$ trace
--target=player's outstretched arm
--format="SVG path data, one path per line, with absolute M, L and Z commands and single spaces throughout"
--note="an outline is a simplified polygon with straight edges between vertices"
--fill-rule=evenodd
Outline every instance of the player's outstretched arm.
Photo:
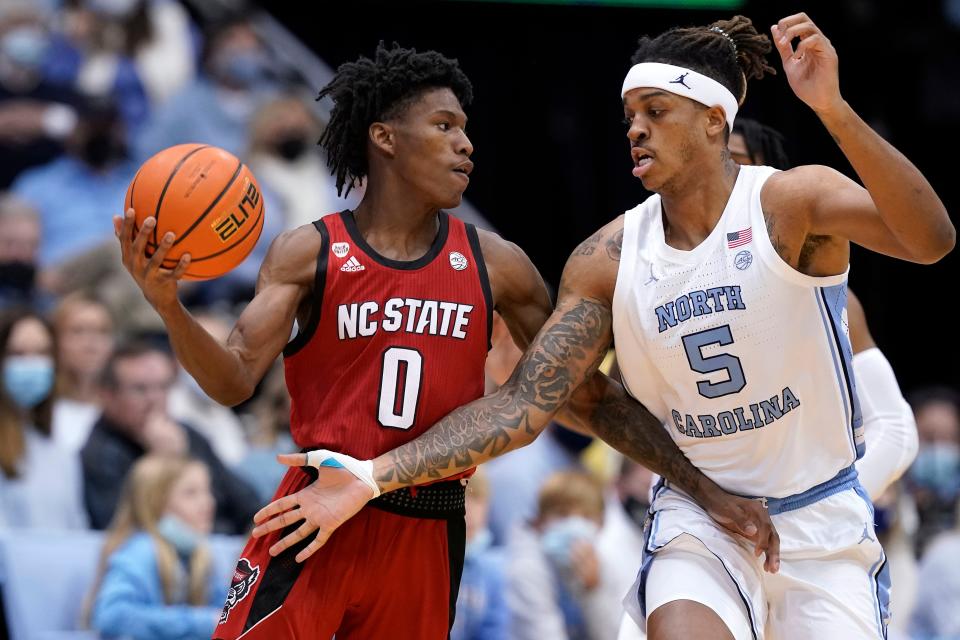
M 772 570 L 776 565 L 779 541 L 768 515 L 759 503 L 728 494 L 690 463 L 656 417 L 628 394 L 620 383 L 597 371 L 572 394 L 570 401 L 557 412 L 555 419 L 581 432 L 597 436 L 624 455 L 661 475 L 686 492 L 720 524 L 729 530 L 754 542 L 758 551 L 767 553 L 767 567 Z M 493 234 L 481 233 L 481 242 L 497 306 L 517 345 L 525 350 L 550 314 L 549 296 L 536 268 L 520 248 Z M 582 265 L 596 277 L 593 293 L 608 301 L 612 300 L 622 249 L 622 217 L 596 233 L 578 246 L 572 258 L 589 260 L 589 265 Z
M 171 231 L 163 237 L 156 252 L 149 259 L 144 255 L 147 240 L 155 224 L 155 219 L 149 216 L 134 237 L 134 213 L 131 208 L 123 218 L 114 217 L 115 231 L 121 245 L 123 263 L 165 324 L 177 359 L 212 398 L 225 405 L 235 405 L 250 397 L 255 387 L 288 340 L 299 305 L 308 296 L 312 286 L 320 236 L 308 226 L 282 234 L 274 241 L 261 267 L 257 285 L 257 294 L 242 314 L 225 345 L 220 343 L 198 324 L 181 303 L 177 294 L 178 282 L 189 266 L 189 255 L 183 256 L 173 270 L 162 268 L 163 260 L 176 238 Z
M 827 167 L 799 167 L 789 172 L 800 182 L 789 196 L 806 202 L 810 210 L 808 234 L 844 238 L 876 251 L 918 263 L 933 263 L 945 256 L 955 245 L 956 231 L 943 204 L 931 185 L 915 165 L 867 125 L 843 99 L 839 90 L 838 56 L 832 44 L 806 14 L 801 13 L 781 19 L 771 30 L 775 46 L 779 52 L 788 81 L 795 94 L 814 110 L 850 162 L 866 189 Z M 791 43 L 796 38 L 800 39 L 795 51 Z
M 618 265 L 608 254 L 619 255 L 623 219 L 618 219 L 580 245 L 570 258 L 564 270 L 556 308 L 534 339 L 508 381 L 492 394 L 454 410 L 421 436 L 371 461 L 357 461 L 335 453 L 321 452 L 313 462 L 305 453 L 279 457 L 290 465 L 316 464 L 321 467 L 318 480 L 296 494 L 279 499 L 256 514 L 255 537 L 302 522 L 299 528 L 285 536 L 269 550 L 274 556 L 317 531 L 315 539 L 295 556 L 299 562 L 313 554 L 337 527 L 357 512 L 369 499 L 380 493 L 451 476 L 531 442 L 581 385 L 596 372 L 612 339 L 612 299 Z M 596 401 L 609 407 L 597 413 L 605 424 L 621 419 L 635 422 L 617 429 L 633 428 L 638 434 L 617 441 L 640 460 L 671 459 L 670 465 L 657 465 L 669 474 L 703 478 L 695 485 L 703 492 L 715 486 L 690 464 L 654 417 L 637 403 L 614 403 L 609 395 L 600 395 Z M 776 570 L 778 547 L 776 535 L 759 502 L 725 495 L 716 503 L 728 505 L 730 517 L 758 544 L 758 554 L 768 549 L 768 569 Z M 751 532 L 745 521 L 758 521 Z M 336 467 L 348 466 L 349 473 Z

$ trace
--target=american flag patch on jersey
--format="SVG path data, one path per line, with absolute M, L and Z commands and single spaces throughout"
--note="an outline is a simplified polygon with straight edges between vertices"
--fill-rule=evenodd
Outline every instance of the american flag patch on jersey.
M 727 240 L 728 248 L 735 248 L 746 244 L 752 241 L 752 228 L 748 227 L 746 229 L 730 233 L 727 233 Z

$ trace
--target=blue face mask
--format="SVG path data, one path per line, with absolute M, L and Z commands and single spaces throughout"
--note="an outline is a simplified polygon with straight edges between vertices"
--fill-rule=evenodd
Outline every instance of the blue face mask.
M 6 392 L 17 405 L 24 410 L 33 408 L 49 396 L 53 388 L 54 376 L 54 368 L 53 359 L 49 356 L 9 356 L 4 360 L 3 369 L 3 383 Z
M 909 473 L 912 479 L 918 484 L 946 495 L 958 488 L 960 481 L 960 449 L 956 444 L 948 443 L 933 443 L 921 446 L 916 459 L 910 469 Z
M 542 534 L 540 540 L 541 547 L 546 556 L 556 565 L 562 567 L 568 567 L 570 563 L 570 550 L 573 543 L 579 540 L 584 540 L 590 542 L 594 541 L 600 529 L 596 523 L 580 516 L 571 516 L 551 523 Z
M 237 86 L 249 89 L 260 89 L 272 81 L 272 73 L 270 60 L 266 54 L 256 50 L 249 50 L 222 57 L 216 68 L 219 75 L 225 80 Z
M 41 65 L 45 59 L 49 49 L 50 41 L 49 37 L 44 30 L 33 26 L 21 26 L 6 33 L 0 40 L 0 53 L 20 67 L 35 69 Z
M 175 548 L 180 555 L 187 556 L 191 555 L 201 542 L 202 536 L 179 518 L 171 514 L 167 514 L 162 517 L 157 525 L 157 532 L 168 542 Z

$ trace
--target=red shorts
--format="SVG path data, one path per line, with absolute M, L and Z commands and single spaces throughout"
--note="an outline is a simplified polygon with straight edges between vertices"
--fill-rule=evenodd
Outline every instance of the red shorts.
M 287 531 L 249 540 L 241 555 L 220 620 L 213 637 L 218 640 L 267 639 L 329 640 L 336 634 L 336 640 L 445 640 L 452 625 L 463 562 L 465 539 L 462 484 L 456 481 L 392 492 L 370 503 L 332 534 L 327 543 L 304 563 L 297 563 L 293 557 L 310 542 L 306 540 L 271 559 L 267 550 Z M 315 479 L 314 469 L 289 469 L 277 492 L 277 497 L 297 492 Z

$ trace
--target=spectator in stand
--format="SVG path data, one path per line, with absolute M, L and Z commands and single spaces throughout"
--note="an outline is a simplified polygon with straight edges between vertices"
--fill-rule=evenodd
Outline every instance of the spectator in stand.
M 37 280 L 39 250 L 41 239 L 41 224 L 37 212 L 25 202 L 8 194 L 0 194 L 0 310 L 22 306 L 45 312 L 51 305 L 53 299 L 38 287 Z
M 104 638 L 135 638 L 139 640 L 197 640 L 209 638 L 213 632 L 225 594 L 213 577 L 211 558 L 205 539 L 212 530 L 215 506 L 210 487 L 210 474 L 203 462 L 175 457 L 147 456 L 136 463 L 125 481 L 123 493 L 115 515 L 108 530 L 87 616 L 91 627 Z
M 145 454 L 188 455 L 203 461 L 210 470 L 217 507 L 214 531 L 239 535 L 247 530 L 260 504 L 253 490 L 223 465 L 207 441 L 191 427 L 177 423 L 167 413 L 169 391 L 174 382 L 176 369 L 172 356 L 159 348 L 145 343 L 131 343 L 116 348 L 105 366 L 101 383 L 103 411 L 81 453 L 84 477 L 84 495 L 92 526 L 97 529 L 105 528 L 113 516 L 119 500 L 122 481 L 133 464 Z
M 58 336 L 60 369 L 57 382 L 58 395 L 53 414 L 53 436 L 55 441 L 69 451 L 78 453 L 85 443 L 94 424 L 101 412 L 99 380 L 114 345 L 115 338 L 113 321 L 110 311 L 105 304 L 94 295 L 77 291 L 64 298 L 53 312 L 53 322 Z
M 69 153 L 51 163 L 23 173 L 13 185 L 12 191 L 39 211 L 43 230 L 40 258 L 42 268 L 52 267 L 113 237 L 114 233 L 110 213 L 122 206 L 128 185 L 136 170 L 129 160 L 125 126 L 114 105 L 108 101 L 90 99 L 84 104 L 79 122 L 68 144 Z
M 86 528 L 87 520 L 83 508 L 81 471 L 77 457 L 56 445 L 51 436 L 51 414 L 55 399 L 56 347 L 53 330 L 44 319 L 31 310 L 8 311 L 0 320 L 0 354 L 2 358 L 2 383 L 0 387 L 0 530 L 7 527 Z
M 49 57 L 52 39 L 48 27 L 50 15 L 39 3 L 28 0 L 4 0 L 0 5 L 0 189 L 7 189 L 21 172 L 28 168 L 48 163 L 63 153 L 64 143 L 72 133 L 77 120 L 75 107 L 79 98 L 71 88 L 54 83 L 45 75 L 44 66 Z

